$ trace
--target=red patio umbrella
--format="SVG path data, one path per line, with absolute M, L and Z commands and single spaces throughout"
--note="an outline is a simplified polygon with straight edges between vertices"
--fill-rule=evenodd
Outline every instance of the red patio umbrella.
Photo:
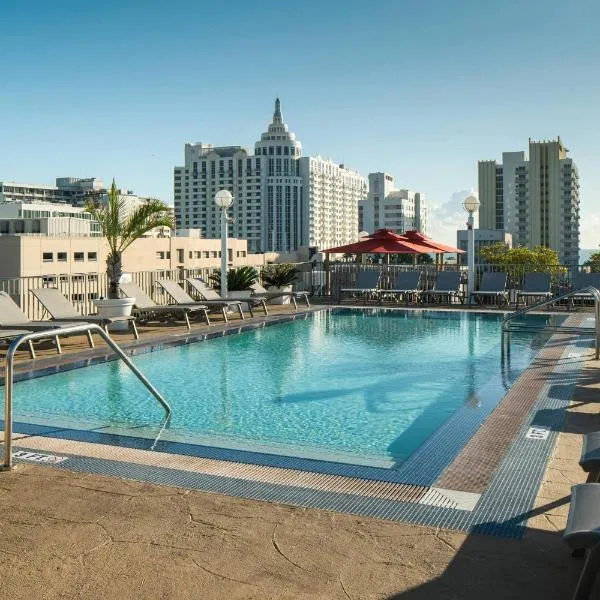
M 434 252 L 430 247 L 413 242 L 387 229 L 381 229 L 359 241 L 354 243 L 323 250 L 324 253 L 336 253 L 359 254 L 367 253 L 390 254 L 421 254 Z
M 428 252 L 431 253 L 441 254 L 446 253 L 465 253 L 465 251 L 457 248 L 434 241 L 416 230 L 412 230 L 404 233 L 400 238 L 411 243 L 421 245 L 429 248 Z

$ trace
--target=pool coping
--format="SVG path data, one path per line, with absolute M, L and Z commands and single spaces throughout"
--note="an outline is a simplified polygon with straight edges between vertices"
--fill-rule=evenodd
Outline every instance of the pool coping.
M 253 498 L 354 513 L 459 529 L 478 529 L 483 532 L 516 537 L 522 532 L 523 520 L 493 518 L 499 512 L 507 515 L 506 499 L 522 512 L 531 507 L 539 484 L 534 488 L 522 484 L 523 472 L 519 473 L 515 486 L 507 485 L 512 478 L 506 474 L 523 462 L 522 444 L 531 445 L 532 440 L 525 437 L 523 428 L 533 423 L 537 410 L 553 402 L 559 404 L 559 412 L 567 406 L 570 395 L 556 399 L 548 395 L 548 389 L 540 389 L 526 416 L 517 423 L 517 434 L 512 438 L 488 479 L 488 485 L 476 496 L 482 500 L 468 510 L 461 506 L 426 501 L 437 491 L 460 493 L 466 491 L 447 489 L 434 483 L 421 493 L 417 503 L 372 496 L 292 485 L 288 481 L 284 484 L 250 480 L 238 477 L 209 476 L 191 478 L 189 472 L 169 468 L 136 465 L 108 459 L 72 455 L 65 463 L 55 464 L 59 468 L 88 471 L 135 479 L 141 479 Z M 529 481 L 539 481 L 556 437 L 551 430 L 543 443 L 536 441 L 536 454 L 520 468 L 530 471 Z M 572 336 L 567 336 L 562 345 L 562 351 L 552 366 L 551 372 L 577 369 L 577 363 L 572 361 L 565 366 L 559 361 L 573 352 Z M 353 475 L 342 477 L 361 479 L 366 477 L 360 470 Z M 27 448 L 26 440 L 20 439 L 14 444 L 20 448 Z M 280 467 L 293 470 L 297 465 L 285 462 Z M 331 477 L 341 477 L 333 462 Z M 295 320 L 298 314 L 286 316 L 283 321 Z M 507 400 L 508 394 L 498 404 L 497 409 Z M 235 454 L 224 459 L 235 462 Z M 404 482 L 394 481 L 390 485 L 402 485 Z M 323 307 L 315 310 L 329 310 L 335 307 Z M 211 338 L 225 333 L 215 332 Z M 471 439 L 475 439 L 485 423 Z M 203 332 L 199 339 L 208 339 Z M 520 377 L 511 390 L 520 384 Z M 305 319 L 309 311 L 303 311 Z M 499 480 L 504 482 L 499 489 Z M 416 310 L 437 310 L 434 308 Z M 354 308 L 342 305 L 341 308 Z M 153 348 L 160 349 L 156 343 Z M 366 307 L 358 306 L 362 311 Z

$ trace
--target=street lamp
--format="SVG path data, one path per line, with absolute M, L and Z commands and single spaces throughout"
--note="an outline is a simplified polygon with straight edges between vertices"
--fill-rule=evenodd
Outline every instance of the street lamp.
M 215 203 L 221 210 L 221 297 L 226 298 L 228 293 L 227 286 L 227 273 L 228 251 L 227 243 L 228 231 L 228 220 L 227 209 L 233 204 L 233 195 L 227 190 L 219 190 L 215 196 Z
M 471 294 L 475 291 L 474 288 L 474 235 L 474 213 L 478 211 L 480 204 L 478 198 L 474 195 L 469 195 L 463 202 L 463 207 L 468 213 L 467 227 L 468 231 L 468 250 L 467 254 L 468 262 L 468 280 L 467 287 L 468 301 L 470 304 L 471 298 Z

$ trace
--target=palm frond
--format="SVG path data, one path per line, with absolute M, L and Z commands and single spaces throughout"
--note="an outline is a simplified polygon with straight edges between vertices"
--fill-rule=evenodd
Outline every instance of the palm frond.
M 120 233 L 121 240 L 119 247 L 119 252 L 123 251 L 136 240 L 144 235 L 149 231 L 157 227 L 174 227 L 173 218 L 169 211 L 169 207 L 161 201 L 155 199 L 151 199 L 141 206 L 134 210 L 121 226 Z

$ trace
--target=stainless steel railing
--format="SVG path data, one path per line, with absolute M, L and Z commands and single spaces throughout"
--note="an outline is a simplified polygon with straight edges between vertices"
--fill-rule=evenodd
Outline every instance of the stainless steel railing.
M 80 333 L 97 333 L 128 367 L 159 402 L 165 410 L 167 422 L 170 418 L 172 409 L 166 400 L 134 364 L 131 360 L 99 325 L 92 323 L 85 323 L 57 329 L 52 329 L 24 334 L 14 340 L 7 349 L 4 384 L 4 451 L 3 463 L 0 467 L 3 471 L 12 469 L 13 388 L 14 368 L 14 357 L 17 350 L 22 344 L 37 340 L 51 338 L 60 335 L 70 335 Z
M 516 330 L 551 330 L 557 332 L 568 333 L 589 334 L 589 328 L 562 326 L 555 326 L 551 327 L 547 326 L 541 327 L 520 324 L 511 328 L 511 321 L 515 318 L 523 315 L 537 309 L 548 306 L 560 301 L 567 300 L 576 296 L 581 296 L 587 294 L 591 295 L 594 299 L 594 304 L 595 326 L 594 332 L 595 344 L 595 359 L 600 360 L 600 291 L 594 287 L 587 287 L 578 290 L 574 290 L 556 297 L 538 302 L 527 307 L 519 311 L 507 315 L 501 322 L 501 342 L 502 352 L 503 356 L 506 342 L 506 352 L 510 353 L 510 332 Z

